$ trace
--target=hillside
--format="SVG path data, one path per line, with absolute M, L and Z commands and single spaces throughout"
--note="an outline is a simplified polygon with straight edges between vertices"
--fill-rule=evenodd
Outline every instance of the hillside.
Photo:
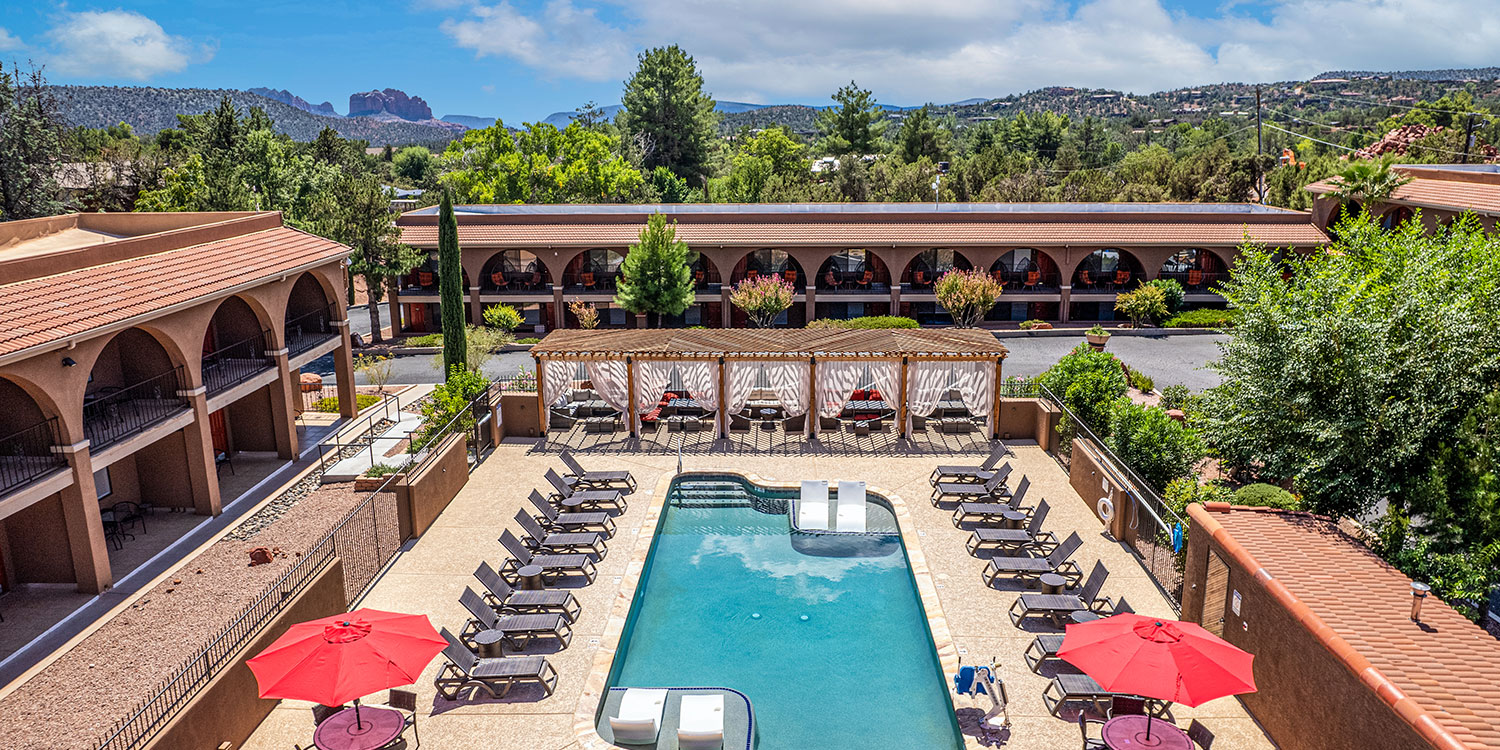
M 345 138 L 364 140 L 374 145 L 444 144 L 453 139 L 454 133 L 446 129 L 400 121 L 387 122 L 370 118 L 328 117 L 307 112 L 285 103 L 250 92 L 224 89 L 90 86 L 51 86 L 51 90 L 59 98 L 64 116 L 70 125 L 100 128 L 123 122 L 131 125 L 139 135 L 148 135 L 177 126 L 176 114 L 197 114 L 213 109 L 226 94 L 238 108 L 260 107 L 275 121 L 277 130 L 299 141 L 312 141 L 324 127 L 331 127 Z

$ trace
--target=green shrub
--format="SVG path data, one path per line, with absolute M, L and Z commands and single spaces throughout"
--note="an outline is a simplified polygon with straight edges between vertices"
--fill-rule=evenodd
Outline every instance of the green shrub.
M 1143 393 L 1148 394 L 1152 393 L 1154 389 L 1154 379 L 1137 370 L 1130 370 L 1128 379 L 1130 385 Z
M 422 347 L 441 347 L 443 341 L 441 333 L 433 333 L 420 336 L 408 337 L 405 341 L 405 346 Z
M 1109 433 L 1111 412 L 1114 402 L 1123 394 L 1118 371 L 1113 378 L 1107 371 L 1090 371 L 1082 374 L 1072 382 L 1063 396 L 1063 400 L 1067 407 L 1093 431 L 1101 437 Z
M 524 319 L 520 311 L 508 304 L 495 304 L 485 308 L 483 312 L 483 320 L 486 325 L 506 331 L 511 332 L 523 324 Z
M 1418 535 L 1410 527 L 1410 521 L 1399 511 L 1392 511 L 1377 524 L 1376 552 L 1408 576 L 1431 586 L 1434 594 L 1473 621 L 1482 622 L 1488 596 L 1493 587 L 1500 586 L 1500 540 L 1476 546 L 1471 549 L 1454 549 L 1440 544 L 1432 538 Z
M 1161 388 L 1160 404 L 1163 409 L 1185 409 L 1191 397 L 1191 390 L 1184 385 L 1174 384 Z
M 536 337 L 524 337 L 516 340 L 516 344 L 527 344 L 532 345 L 536 344 L 540 342 L 540 338 Z
M 1185 297 L 1185 292 L 1181 284 L 1174 279 L 1156 279 L 1144 285 L 1161 289 L 1166 307 L 1167 315 L 1175 315 L 1181 310 Z
M 1161 288 L 1153 286 L 1142 286 L 1133 291 L 1117 295 L 1114 309 L 1130 318 L 1133 327 L 1140 327 L 1143 322 L 1160 320 L 1166 317 L 1167 309 L 1164 292 Z
M 380 477 L 401 472 L 405 468 L 381 463 L 382 464 L 375 464 L 363 472 L 362 476 L 369 477 Z
M 1164 325 L 1168 328 L 1225 328 L 1234 326 L 1236 316 L 1233 310 L 1202 308 L 1179 313 L 1168 320 Z
M 1110 396 L 1110 401 L 1126 393 L 1127 385 L 1120 363 L 1114 356 L 1105 352 L 1096 352 L 1086 344 L 1080 344 L 1037 378 L 1040 383 L 1058 397 L 1063 398 L 1076 379 L 1087 373 L 1098 372 L 1112 383 L 1112 388 L 1115 392 Z
M 885 315 L 879 316 L 864 316 L 844 320 L 830 319 L 817 319 L 807 323 L 806 328 L 823 329 L 914 329 L 920 327 L 916 320 L 905 317 Z
M 336 413 L 340 411 L 338 397 L 327 397 L 317 400 L 311 407 L 312 411 L 323 413 Z M 380 397 L 372 394 L 356 394 L 356 400 L 357 410 L 361 411 L 380 401 Z
M 408 452 L 416 453 L 433 441 L 451 433 L 471 430 L 475 423 L 475 415 L 467 406 L 489 387 L 489 381 L 481 374 L 454 366 L 446 382 L 436 386 L 422 406 L 424 420 L 421 426 L 413 436 L 408 447 Z
M 1019 328 L 1025 330 L 1029 330 L 1037 326 L 1046 322 L 1038 319 L 1031 319 L 1022 322 L 1019 324 Z
M 1204 445 L 1196 433 L 1158 408 L 1144 406 L 1121 398 L 1116 404 L 1110 418 L 1111 431 L 1107 441 L 1111 450 L 1145 480 L 1158 490 L 1164 489 L 1175 479 L 1194 476 L 1196 464 L 1206 455 Z
M 1218 483 L 1200 484 L 1195 477 L 1181 477 L 1168 483 L 1163 495 L 1169 507 L 1179 515 L 1185 518 L 1187 505 L 1193 503 L 1205 504 L 1209 502 L 1232 502 L 1232 492 Z
M 1256 507 L 1265 507 L 1286 510 L 1296 510 L 1300 508 L 1300 502 L 1289 492 L 1274 485 L 1263 483 L 1255 483 L 1240 488 L 1234 491 L 1234 504 Z

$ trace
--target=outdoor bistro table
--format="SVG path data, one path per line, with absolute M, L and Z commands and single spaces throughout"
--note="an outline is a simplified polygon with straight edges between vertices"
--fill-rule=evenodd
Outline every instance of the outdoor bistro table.
M 401 712 L 393 709 L 366 707 L 359 708 L 359 720 L 356 724 L 355 708 L 351 707 L 330 716 L 316 727 L 314 735 L 314 745 L 323 750 L 375 750 L 391 744 L 400 736 L 405 726 L 405 721 Z
M 519 588 L 523 590 L 543 590 L 545 585 L 542 579 L 543 568 L 539 565 L 532 564 L 520 567 L 516 572 L 518 578 Z
M 584 499 L 577 494 L 561 499 L 561 503 L 567 511 L 572 512 L 576 510 L 583 505 Z
M 503 656 L 502 645 L 504 632 L 496 629 L 485 629 L 472 636 L 476 646 L 476 654 L 482 658 L 497 658 Z
M 1080 610 L 1072 613 L 1070 617 L 1076 624 L 1080 624 L 1090 622 L 1101 619 L 1099 615 L 1093 612 L 1085 610 Z
M 774 422 L 779 410 L 772 408 L 761 408 L 758 411 L 763 421 L 762 426 L 765 429 L 774 429 Z
M 854 400 L 846 403 L 846 411 L 851 412 L 863 413 L 870 412 L 879 412 L 891 409 L 883 400 Z
M 1039 576 L 1038 580 L 1043 594 L 1059 594 L 1063 592 L 1066 584 L 1066 579 L 1061 575 L 1054 573 L 1047 573 Z
M 1142 715 L 1126 715 L 1113 718 L 1106 722 L 1101 731 L 1102 738 L 1108 747 L 1114 750 L 1135 750 L 1148 747 L 1153 750 L 1193 750 L 1192 742 L 1184 732 L 1171 722 Z M 1149 720 L 1150 723 L 1150 738 L 1145 737 Z
M 1012 529 L 1021 529 L 1026 520 L 1027 516 L 1024 511 L 1010 509 L 1001 511 L 1001 515 L 1006 523 L 1006 527 Z
M 702 407 L 693 399 L 674 398 L 668 401 L 668 407 L 674 410 L 702 411 Z

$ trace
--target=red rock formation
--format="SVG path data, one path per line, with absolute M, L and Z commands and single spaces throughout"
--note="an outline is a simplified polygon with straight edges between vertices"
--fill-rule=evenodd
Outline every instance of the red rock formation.
M 419 97 L 411 97 L 399 90 L 388 88 L 382 90 L 373 90 L 368 92 L 351 94 L 349 100 L 349 117 L 369 116 L 387 113 L 409 121 L 429 120 L 433 118 L 432 111 L 425 101 Z

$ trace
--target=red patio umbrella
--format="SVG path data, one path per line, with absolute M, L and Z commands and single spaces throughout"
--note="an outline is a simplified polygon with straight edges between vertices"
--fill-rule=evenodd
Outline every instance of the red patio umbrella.
M 1108 691 L 1164 700 L 1194 706 L 1223 696 L 1256 691 L 1252 670 L 1253 656 L 1190 622 L 1158 619 L 1135 614 L 1119 614 L 1086 623 L 1068 625 L 1058 656 L 1081 669 Z
M 258 681 L 260 697 L 307 700 L 334 707 L 355 699 L 357 724 L 358 698 L 386 688 L 411 684 L 447 642 L 435 631 L 426 616 L 362 609 L 293 625 L 269 647 L 246 662 Z

